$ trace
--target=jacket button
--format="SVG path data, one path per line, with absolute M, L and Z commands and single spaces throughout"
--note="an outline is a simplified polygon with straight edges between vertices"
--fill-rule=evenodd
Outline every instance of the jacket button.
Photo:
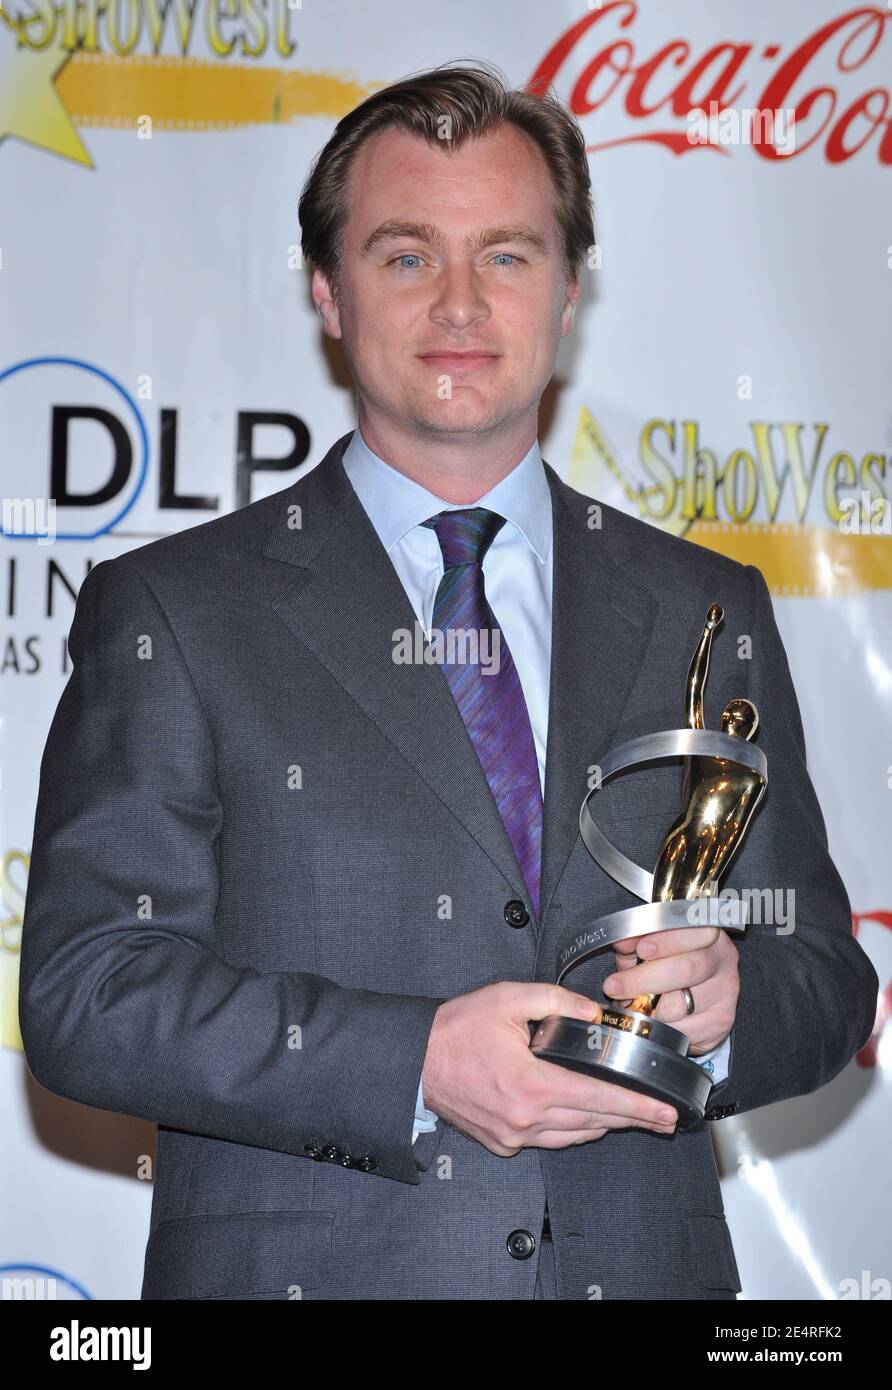
M 523 902 L 519 900 L 510 900 L 504 907 L 504 917 L 507 924 L 513 928 L 523 928 L 528 924 L 530 919 L 529 914 Z
M 509 1254 L 517 1260 L 524 1260 L 529 1258 L 533 1253 L 536 1247 L 536 1242 L 530 1231 L 521 1229 L 510 1232 L 506 1243 Z
M 322 1158 L 328 1161 L 338 1162 L 341 1156 L 340 1151 L 334 1144 L 326 1144 L 322 1150 Z
M 367 1172 L 373 1172 L 378 1166 L 377 1160 L 374 1156 L 366 1155 L 358 1159 L 355 1166 L 362 1171 Z
M 320 1149 L 313 1143 L 309 1143 L 304 1146 L 304 1153 L 308 1156 L 317 1161 L 321 1160 L 322 1155 Z
M 341 1152 L 337 1161 L 341 1164 L 340 1165 L 346 1168 L 351 1168 L 354 1163 L 352 1156 L 347 1152 Z

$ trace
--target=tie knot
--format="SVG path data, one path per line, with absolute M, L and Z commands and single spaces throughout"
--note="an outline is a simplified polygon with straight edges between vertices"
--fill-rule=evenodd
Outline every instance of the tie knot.
M 440 545 L 446 570 L 458 565 L 472 563 L 481 564 L 486 553 L 494 538 L 505 522 L 505 518 L 486 508 L 479 507 L 467 509 L 442 511 L 421 524 L 435 531 Z

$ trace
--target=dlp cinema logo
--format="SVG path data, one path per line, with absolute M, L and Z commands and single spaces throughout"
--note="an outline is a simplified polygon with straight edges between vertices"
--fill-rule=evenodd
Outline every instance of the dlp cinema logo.
M 149 460 L 148 433 L 135 394 L 101 368 L 77 359 L 50 357 L 25 360 L 0 371 L 0 436 L 5 440 L 2 509 L 2 535 L 46 545 L 57 540 L 87 540 L 114 529 L 134 506 L 146 484 Z
M 254 474 L 287 474 L 282 487 L 310 455 L 310 433 L 303 419 L 287 411 L 234 410 L 234 419 L 202 413 L 200 457 L 182 458 L 182 472 L 194 478 L 203 465 L 214 481 L 214 491 L 186 490 L 178 477 L 181 460 L 179 409 L 154 403 L 159 385 L 148 371 L 122 381 L 98 366 L 79 359 L 56 356 L 20 361 L 0 371 L 0 437 L 4 442 L 2 535 L 42 543 L 91 540 L 110 532 L 146 540 L 181 527 L 182 521 L 164 524 L 165 512 L 187 512 L 195 520 L 250 503 Z M 220 476 L 219 460 L 232 457 L 232 496 L 220 496 L 216 489 Z

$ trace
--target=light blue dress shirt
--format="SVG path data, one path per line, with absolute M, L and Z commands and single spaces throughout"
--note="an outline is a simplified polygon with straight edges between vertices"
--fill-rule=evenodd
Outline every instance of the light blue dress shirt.
M 370 449 L 357 428 L 343 455 L 343 467 L 396 570 L 426 637 L 430 638 L 434 602 L 444 568 L 440 544 L 434 531 L 420 524 L 440 511 L 476 505 L 495 511 L 507 519 L 487 551 L 482 564 L 487 598 L 498 620 L 518 672 L 532 728 L 542 790 L 544 798 L 551 645 L 552 573 L 552 510 L 550 489 L 536 441 L 515 468 L 475 503 L 449 504 L 385 462 Z M 726 1079 L 731 1037 L 716 1049 L 695 1059 L 719 1081 Z M 435 1129 L 438 1117 L 424 1106 L 421 1081 L 419 1085 L 413 1136 Z

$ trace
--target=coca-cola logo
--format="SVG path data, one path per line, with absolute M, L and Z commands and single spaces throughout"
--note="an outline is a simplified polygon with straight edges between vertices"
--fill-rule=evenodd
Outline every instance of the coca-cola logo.
M 861 5 L 834 18 L 794 46 L 721 40 L 700 54 L 683 38 L 670 38 L 654 52 L 641 52 L 635 40 L 639 0 L 612 0 L 590 8 L 548 51 L 526 85 L 540 95 L 553 85 L 586 130 L 595 129 L 601 137 L 587 147 L 589 153 L 633 143 L 657 143 L 678 155 L 700 148 L 728 154 L 727 142 L 691 138 L 691 113 L 725 111 L 743 106 L 762 113 L 788 112 L 795 129 L 795 140 L 789 140 L 787 123 L 770 120 L 756 124 L 756 136 L 747 142 L 760 157 L 780 163 L 820 146 L 828 163 L 840 164 L 872 145 L 881 164 L 892 165 L 892 94 L 887 86 L 871 85 L 865 71 L 886 37 L 892 9 Z M 649 125 L 627 132 L 623 117 Z M 836 80 L 824 80 L 816 71 L 819 67 Z

